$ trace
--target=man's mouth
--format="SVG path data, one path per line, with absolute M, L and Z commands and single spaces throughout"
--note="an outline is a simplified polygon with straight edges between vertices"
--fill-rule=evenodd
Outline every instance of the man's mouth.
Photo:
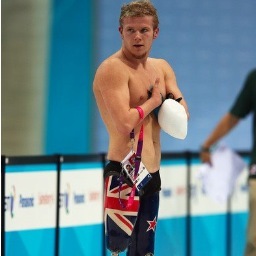
M 135 48 L 139 48 L 143 46 L 142 44 L 138 44 L 134 45 Z

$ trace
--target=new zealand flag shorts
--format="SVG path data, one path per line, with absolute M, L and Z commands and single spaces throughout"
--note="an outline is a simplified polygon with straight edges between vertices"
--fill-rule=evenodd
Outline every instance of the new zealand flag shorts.
M 129 196 L 132 190 L 132 184 L 127 177 L 123 177 L 121 162 L 110 161 L 104 169 L 104 178 L 105 182 L 104 186 L 104 205 L 105 231 L 106 245 L 109 250 L 113 252 L 121 252 L 127 250 L 127 256 L 137 256 L 154 255 L 154 244 L 159 205 L 159 192 L 161 188 L 161 183 L 159 171 L 152 174 L 152 178 L 143 189 L 142 194 L 138 195 L 137 190 L 131 205 L 128 204 Z

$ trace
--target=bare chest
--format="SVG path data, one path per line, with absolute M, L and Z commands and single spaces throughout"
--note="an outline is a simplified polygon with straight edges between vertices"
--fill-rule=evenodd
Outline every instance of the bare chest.
M 157 78 L 161 79 L 160 80 L 160 85 L 162 88 L 162 90 L 164 94 L 164 80 L 160 73 L 158 73 L 154 70 L 148 70 L 150 71 L 145 71 L 141 72 L 137 71 L 138 72 L 132 72 L 129 78 L 129 82 L 130 102 L 130 106 L 132 107 L 140 105 L 144 103 L 149 97 L 149 93 L 152 88 L 154 85 Z

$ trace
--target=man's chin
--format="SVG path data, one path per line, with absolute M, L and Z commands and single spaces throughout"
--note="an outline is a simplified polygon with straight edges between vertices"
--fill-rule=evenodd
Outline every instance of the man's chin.
M 144 54 L 133 54 L 133 56 L 134 58 L 140 60 L 138 59 L 142 59 L 146 57 L 147 56 L 146 53 L 142 53 Z

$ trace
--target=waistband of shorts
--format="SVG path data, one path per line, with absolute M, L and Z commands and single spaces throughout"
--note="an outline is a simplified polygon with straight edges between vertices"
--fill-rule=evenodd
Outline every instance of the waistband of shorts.
M 158 169 L 156 172 L 152 173 L 150 173 L 152 177 L 142 190 L 144 190 L 143 191 L 141 195 L 145 196 L 154 194 L 155 192 L 159 192 L 161 189 L 161 183 L 160 172 Z M 105 177 L 113 175 L 118 176 L 120 175 L 122 171 L 122 167 L 120 162 L 109 160 L 104 169 L 104 179 Z M 129 186 L 133 186 L 133 185 L 127 177 L 125 177 L 126 182 Z

